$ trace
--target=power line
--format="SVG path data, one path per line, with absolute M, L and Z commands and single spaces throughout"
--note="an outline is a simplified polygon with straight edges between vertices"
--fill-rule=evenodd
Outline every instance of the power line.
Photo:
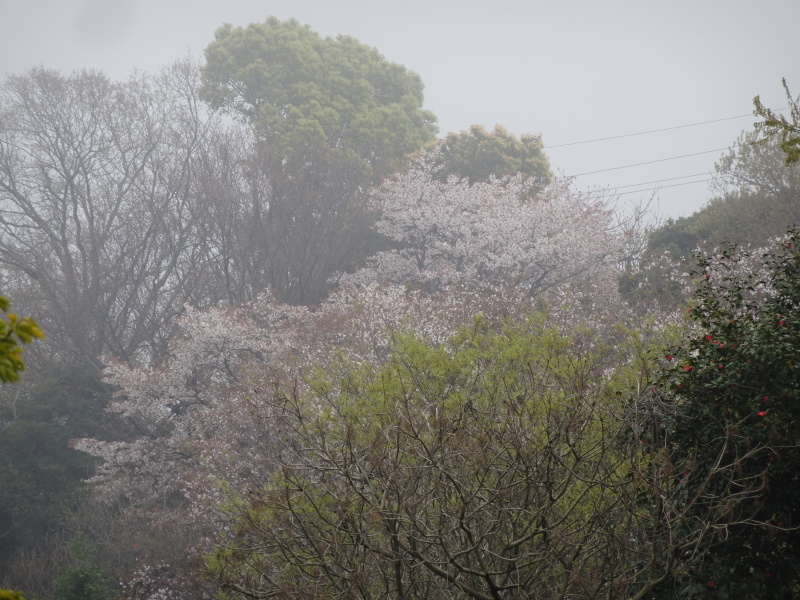
M 632 187 L 637 187 L 642 185 L 646 185 L 664 182 L 665 181 L 670 181 L 689 178 L 694 177 L 705 176 L 709 174 L 708 172 L 699 173 L 690 175 L 675 177 L 658 179 L 645 182 L 641 182 L 636 184 L 631 184 L 619 186 L 616 186 L 612 189 L 620 189 Z
M 545 150 L 562 147 L 585 144 L 643 135 L 697 126 L 719 122 L 755 116 L 751 113 L 747 114 L 722 118 L 700 122 L 663 128 L 646 131 L 625 134 L 574 142 L 544 146 Z M 779 112 L 788 110 L 789 106 L 774 111 Z
M 623 169 L 657 163 L 695 156 L 724 151 L 730 148 L 719 148 L 721 149 L 716 149 L 682 155 L 660 159 L 609 168 L 564 176 L 564 178 L 575 177 Z
M 660 190 L 667 188 L 683 186 L 712 181 L 713 177 L 694 181 L 672 184 L 664 186 L 658 186 L 654 187 L 628 191 L 624 192 L 616 193 L 613 190 L 632 186 L 620 186 L 620 188 L 611 188 L 608 194 L 603 193 L 602 195 L 615 196 L 619 196 L 644 192 Z
M 643 192 L 659 190 L 667 188 L 675 187 L 700 183 L 711 181 L 714 179 L 712 178 L 707 178 L 705 179 L 688 182 L 666 185 L 668 186 L 661 186 L 639 190 L 635 190 L 624 192 L 617 194 L 618 196 L 624 195 Z
M 575 142 L 546 146 L 542 149 L 549 149 L 612 140 L 698 126 L 714 123 L 754 116 L 751 112 L 746 114 L 657 129 Z M 641 166 L 683 158 L 725 151 L 731 148 L 721 148 L 649 161 L 575 174 L 563 177 L 575 177 Z M 711 177 L 699 180 L 615 193 L 619 196 L 628 194 L 645 192 L 706 182 L 713 180 Z M 610 189 L 617 190 L 666 181 L 671 181 L 704 175 L 708 173 L 698 173 L 698 174 L 675 177 L 619 186 Z M 776 110 L 776 112 L 786 111 L 790 107 L 784 107 Z

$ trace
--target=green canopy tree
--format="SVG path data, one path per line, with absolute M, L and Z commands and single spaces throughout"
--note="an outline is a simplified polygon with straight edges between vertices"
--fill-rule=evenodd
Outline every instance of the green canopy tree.
M 205 49 L 206 63 L 202 69 L 203 85 L 201 95 L 215 107 L 226 109 L 243 117 L 258 129 L 278 161 L 307 144 L 324 147 L 360 160 L 374 182 L 387 172 L 402 166 L 405 156 L 431 140 L 437 131 L 433 113 L 422 109 L 423 85 L 418 75 L 397 64 L 389 62 L 376 50 L 348 36 L 325 38 L 293 19 L 283 22 L 271 16 L 265 23 L 234 28 L 228 23 L 216 31 L 214 41 Z
M 115 597 L 107 577 L 97 565 L 97 548 L 84 534 L 80 533 L 71 539 L 67 544 L 67 555 L 69 563 L 61 571 L 54 584 L 54 599 L 59 600 L 110 600 Z
M 471 184 L 480 181 L 488 181 L 492 175 L 498 178 L 509 177 L 521 174 L 525 179 L 532 178 L 537 183 L 529 190 L 532 195 L 542 190 L 552 179 L 548 160 L 543 150 L 541 136 L 528 134 L 517 137 L 500 125 L 496 125 L 491 133 L 479 125 L 472 125 L 468 131 L 447 134 L 441 142 L 440 152 L 442 167 L 437 174 L 438 180 L 445 181 L 451 176 L 468 179 Z
M 279 299 L 294 304 L 314 304 L 324 295 L 331 277 L 352 267 L 375 246 L 370 227 L 376 216 L 366 206 L 367 191 L 390 173 L 402 167 L 406 157 L 432 140 L 437 132 L 434 114 L 422 109 L 423 86 L 419 76 L 400 65 L 387 61 L 378 51 L 349 37 L 324 38 L 295 20 L 281 21 L 272 16 L 264 23 L 235 28 L 228 24 L 220 28 L 207 48 L 200 93 L 214 108 L 223 109 L 251 126 L 256 138 L 250 169 L 264 172 L 263 183 L 240 201 L 250 207 L 252 237 L 263 257 L 267 282 Z

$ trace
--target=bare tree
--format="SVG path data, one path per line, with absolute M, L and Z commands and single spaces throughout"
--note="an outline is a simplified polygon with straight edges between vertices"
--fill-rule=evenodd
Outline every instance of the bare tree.
M 205 124 L 193 87 L 194 69 L 188 64 L 179 64 L 157 78 L 138 74 L 119 84 L 97 72 L 83 71 L 67 76 L 39 68 L 19 76 L 8 77 L 0 94 L 0 263 L 13 279 L 27 283 L 29 293 L 38 298 L 38 316 L 51 339 L 60 340 L 89 361 L 104 353 L 133 360 L 139 352 L 154 353 L 168 334 L 168 324 L 196 284 L 194 277 L 196 257 L 192 242 L 191 198 L 194 156 L 203 138 Z

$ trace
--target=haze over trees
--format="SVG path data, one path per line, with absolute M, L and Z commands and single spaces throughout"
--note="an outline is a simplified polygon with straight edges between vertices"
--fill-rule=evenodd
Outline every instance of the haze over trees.
M 676 257 L 687 257 L 701 243 L 710 248 L 721 245 L 727 241 L 742 244 L 761 245 L 768 238 L 784 233 L 788 226 L 800 222 L 800 206 L 796 200 L 800 191 L 800 171 L 795 164 L 785 164 L 785 155 L 781 148 L 779 138 L 773 137 L 759 142 L 760 136 L 757 132 L 746 132 L 741 135 L 732 148 L 717 162 L 714 186 L 716 194 L 704 207 L 691 215 L 667 223 L 649 237 L 650 252 L 668 250 Z
M 465 178 L 472 184 L 480 181 L 485 182 L 494 177 L 499 179 L 520 175 L 524 181 L 531 179 L 535 181 L 530 190 L 531 194 L 542 190 L 552 179 L 548 160 L 543 150 L 540 136 L 532 135 L 523 135 L 518 138 L 498 124 L 490 133 L 479 125 L 472 125 L 469 130 L 456 133 L 448 133 L 442 140 L 439 160 L 441 167 L 436 173 L 436 178 L 444 183 L 450 176 Z
M 7 78 L 0 90 L 0 273 L 4 290 L 37 319 L 48 338 L 26 350 L 27 376 L 0 394 L 0 586 L 25 590 L 29 597 L 68 599 L 322 598 L 605 598 L 798 597 L 796 440 L 798 233 L 783 234 L 797 207 L 796 167 L 786 166 L 781 138 L 746 135 L 718 164 L 719 196 L 698 214 L 654 231 L 551 175 L 540 137 L 474 127 L 436 140 L 436 118 L 424 109 L 420 77 L 350 37 L 324 38 L 294 20 L 265 23 L 218 29 L 200 68 L 185 59 L 157 74 L 136 74 L 119 83 L 91 70 L 66 75 L 40 68 Z M 39 335 L 32 320 L 4 320 L 8 380 L 19 372 L 18 343 Z M 764 248 L 710 252 L 692 273 L 687 256 L 698 244 L 710 249 L 727 239 Z
M 297 22 L 271 18 L 262 24 L 252 24 L 245 28 L 221 27 L 206 50 L 201 96 L 213 106 L 240 117 L 254 129 L 258 153 L 257 163 L 269 182 L 269 193 L 249 215 L 263 251 L 260 258 L 268 267 L 268 285 L 278 297 L 294 304 L 313 304 L 321 298 L 333 273 L 350 268 L 368 246 L 371 217 L 366 208 L 367 190 L 395 170 L 402 167 L 406 156 L 432 140 L 437 131 L 434 114 L 422 109 L 423 86 L 418 76 L 401 66 L 387 61 L 375 50 L 350 37 L 324 38 Z
M 2 126 L 0 146 L 0 191 L 4 208 L 0 217 L 0 258 L 9 284 L 20 290 L 20 299 L 33 307 L 52 344 L 81 361 L 95 361 L 104 354 L 132 360 L 141 352 L 155 357 L 168 335 L 169 321 L 179 312 L 181 303 L 195 296 L 197 263 L 189 242 L 194 222 L 191 214 L 192 164 L 205 128 L 196 99 L 191 92 L 192 75 L 179 64 L 168 77 L 138 75 L 123 83 L 112 82 L 100 73 L 84 71 L 68 76 L 42 69 L 7 78 L 2 94 Z

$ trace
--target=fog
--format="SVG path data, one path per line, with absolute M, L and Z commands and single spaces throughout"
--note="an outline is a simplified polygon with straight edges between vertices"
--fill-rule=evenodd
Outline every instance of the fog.
M 752 100 L 759 93 L 769 122 L 787 104 L 781 79 L 800 92 L 797 0 L 772 2 L 767 13 L 747 2 L 540 2 L 260 0 L 0 0 L 0 133 L 0 599 L 55 598 L 66 600 L 241 598 L 671 598 L 677 595 L 780 598 L 800 587 L 797 486 L 800 316 L 800 229 L 800 170 L 786 141 L 800 135 L 800 98 L 789 97 L 792 123 L 756 141 Z
M 742 0 L 680 1 L 658 5 L 630 1 L 604 2 L 437 1 L 423 2 L 284 0 L 269 1 L 149 0 L 0 0 L 0 73 L 18 73 L 37 64 L 66 71 L 90 66 L 122 79 L 134 69 L 152 71 L 188 54 L 200 59 L 216 28 L 226 22 L 239 25 L 262 21 L 271 14 L 281 19 L 294 17 L 323 35 L 348 34 L 380 50 L 387 58 L 419 73 L 426 86 L 426 107 L 438 116 L 441 133 L 463 130 L 475 123 L 490 127 L 499 122 L 515 134 L 541 133 L 554 170 L 561 175 L 581 175 L 575 179 L 578 189 L 617 188 L 625 201 L 649 198 L 654 187 L 661 214 L 674 216 L 692 213 L 709 198 L 708 180 L 723 149 L 731 146 L 741 131 L 752 128 L 752 98 L 759 93 L 768 107 L 785 107 L 781 77 L 800 90 L 798 23 L 800 4 L 792 0 L 781 0 L 759 5 Z M 667 128 L 676 129 L 591 143 L 567 144 Z M 647 165 L 617 169 L 628 165 L 653 161 Z

